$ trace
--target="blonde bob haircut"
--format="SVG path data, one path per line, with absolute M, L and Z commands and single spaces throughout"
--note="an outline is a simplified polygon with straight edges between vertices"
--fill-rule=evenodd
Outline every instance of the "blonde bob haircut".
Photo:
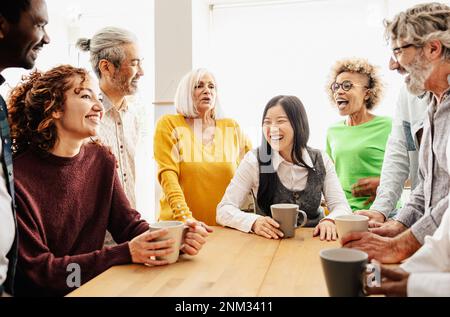
M 174 103 L 177 113 L 187 118 L 197 118 L 199 114 L 194 103 L 194 90 L 196 86 L 199 82 L 203 76 L 207 74 L 211 76 L 214 82 L 216 94 L 215 98 L 215 102 L 211 117 L 214 119 L 217 119 L 219 111 L 219 105 L 217 85 L 216 80 L 214 76 L 211 72 L 204 68 L 199 68 L 191 71 L 185 75 L 183 77 L 179 83 L 176 92 L 174 99 Z

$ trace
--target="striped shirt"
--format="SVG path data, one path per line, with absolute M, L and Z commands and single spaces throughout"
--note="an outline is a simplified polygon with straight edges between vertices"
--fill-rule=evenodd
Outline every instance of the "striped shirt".
M 406 205 L 402 208 L 394 219 L 402 223 L 411 230 L 416 239 L 423 245 L 426 235 L 433 235 L 435 231 L 439 226 L 442 218 L 448 207 L 449 200 L 448 196 L 450 191 L 450 176 L 447 167 L 447 160 L 446 147 L 450 132 L 450 126 L 448 123 L 450 119 L 450 87 L 445 93 L 438 105 L 435 97 L 428 108 L 428 113 L 424 122 L 424 130 L 419 155 L 419 183 L 412 193 Z
M 105 110 L 100 129 L 99 136 L 102 143 L 111 147 L 111 149 L 117 160 L 119 178 L 122 185 L 133 209 L 136 209 L 136 199 L 135 184 L 136 178 L 135 163 L 136 149 L 139 139 L 139 126 L 136 108 L 130 105 L 125 98 L 119 109 L 115 108 L 109 98 L 102 91 L 103 97 L 102 102 Z

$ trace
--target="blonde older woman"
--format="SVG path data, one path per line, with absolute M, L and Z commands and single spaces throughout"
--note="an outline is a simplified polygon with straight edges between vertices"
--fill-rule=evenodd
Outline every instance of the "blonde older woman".
M 158 179 L 162 188 L 162 196 L 160 200 L 160 220 L 181 220 L 194 219 L 210 225 L 216 225 L 216 206 L 220 201 L 243 155 L 251 149 L 250 142 L 242 133 L 237 123 L 231 119 L 220 119 L 217 115 L 218 110 L 217 85 L 214 77 L 207 69 L 194 69 L 181 79 L 175 95 L 175 106 L 178 114 L 164 116 L 158 121 L 154 138 L 154 150 L 155 158 L 158 164 Z
M 380 102 L 382 90 L 382 84 L 376 68 L 363 59 L 348 59 L 339 61 L 335 64 L 331 72 L 328 91 L 330 99 L 336 106 L 340 115 L 347 118 L 329 127 L 327 134 L 327 152 L 334 162 L 338 176 L 352 210 L 369 209 L 376 195 L 376 191 L 379 184 L 381 171 L 387 139 L 391 131 L 392 121 L 390 117 L 376 116 L 372 113 L 373 108 Z

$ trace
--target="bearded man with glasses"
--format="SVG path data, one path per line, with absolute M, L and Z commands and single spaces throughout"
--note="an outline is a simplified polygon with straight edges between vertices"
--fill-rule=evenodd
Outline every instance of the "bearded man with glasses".
M 368 253 L 370 258 L 374 258 L 384 263 L 397 263 L 413 255 L 402 267 L 407 271 L 419 271 L 423 269 L 449 272 L 450 252 L 448 247 L 440 248 L 446 244 L 435 241 L 449 239 L 448 222 L 442 220 L 449 206 L 448 201 L 450 181 L 447 152 L 450 129 L 450 50 L 450 7 L 444 4 L 430 3 L 419 5 L 399 14 L 391 21 L 386 22 L 386 35 L 391 44 L 397 62 L 404 70 L 406 86 L 411 94 L 419 95 L 429 92 L 432 98 L 425 121 L 419 156 L 419 183 L 406 204 L 394 219 L 385 223 L 381 228 L 385 230 L 385 236 L 378 235 L 373 232 L 352 233 L 342 238 L 344 246 L 360 249 Z M 449 284 L 435 283 L 436 279 L 430 276 L 423 280 L 421 288 L 423 292 L 414 294 L 428 295 L 439 290 L 439 285 L 446 285 L 446 294 L 450 294 Z M 415 288 L 408 284 L 408 273 L 403 272 L 391 277 L 404 284 L 398 287 L 403 293 L 395 291 L 392 295 L 412 295 Z M 442 222 L 447 224 L 445 229 L 437 230 Z M 418 285 L 418 279 L 414 278 L 411 283 Z M 418 256 L 419 260 L 410 261 Z M 414 253 L 425 244 L 424 248 Z M 426 264 L 421 266 L 420 261 Z
M 450 159 L 448 159 L 450 152 L 448 137 L 449 132 L 448 123 L 450 115 L 450 6 L 438 3 L 429 3 L 414 7 L 397 15 L 392 22 L 387 23 L 387 35 L 393 45 L 406 48 L 406 43 L 412 44 L 409 52 L 404 51 L 396 56 L 398 63 L 402 65 L 408 75 L 405 80 L 409 91 L 418 93 L 423 89 L 431 94 L 432 100 L 426 116 L 419 168 L 422 182 L 396 220 L 407 229 L 393 241 L 400 248 L 408 245 L 411 241 L 423 246 L 397 269 L 382 266 L 381 273 L 383 280 L 381 287 L 367 288 L 368 294 L 383 294 L 395 296 L 450 296 L 450 213 L 448 209 Z M 404 29 L 408 24 L 422 27 L 415 30 L 409 28 L 409 32 L 399 32 L 400 27 Z M 394 220 L 391 227 L 399 226 Z

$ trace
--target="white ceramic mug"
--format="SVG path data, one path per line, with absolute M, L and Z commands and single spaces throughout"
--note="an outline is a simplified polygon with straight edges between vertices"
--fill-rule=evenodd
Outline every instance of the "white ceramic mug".
M 337 216 L 334 220 L 336 225 L 337 231 L 338 236 L 340 239 L 348 233 L 353 232 L 368 232 L 368 227 L 369 217 L 362 215 L 343 215 Z
M 161 221 L 159 222 L 150 224 L 150 231 L 154 231 L 162 229 L 167 229 L 168 233 L 165 235 L 156 239 L 155 241 L 162 241 L 171 239 L 175 240 L 174 244 L 170 247 L 174 249 L 172 253 L 164 256 L 157 256 L 156 259 L 159 260 L 167 260 L 169 264 L 175 263 L 178 260 L 181 244 L 183 240 L 184 233 L 187 228 L 183 222 L 179 221 Z

